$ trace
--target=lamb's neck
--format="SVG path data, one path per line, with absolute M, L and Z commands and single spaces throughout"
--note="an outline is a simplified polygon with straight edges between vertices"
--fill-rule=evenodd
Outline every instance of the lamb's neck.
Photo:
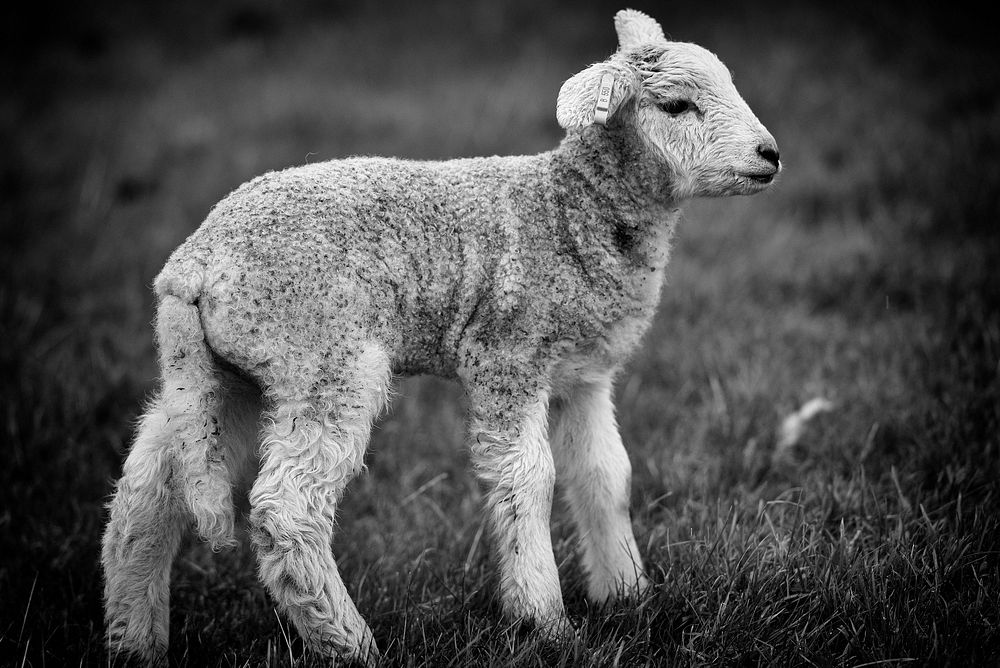
M 557 189 L 569 196 L 564 205 L 588 215 L 581 216 L 592 228 L 582 235 L 591 238 L 583 243 L 592 243 L 594 236 L 606 238 L 611 243 L 601 244 L 620 253 L 622 259 L 640 265 L 661 267 L 666 260 L 666 249 L 681 202 L 674 198 L 670 181 L 664 170 L 657 168 L 658 161 L 644 154 L 648 150 L 630 128 L 618 126 L 605 128 L 594 126 L 579 132 L 571 132 L 552 154 L 553 177 L 558 181 Z
M 660 161 L 649 155 L 649 148 L 640 139 L 631 125 L 617 125 L 609 127 L 591 126 L 581 131 L 569 132 L 555 152 L 555 167 L 566 176 L 582 182 L 594 193 L 627 203 L 636 209 L 658 212 L 675 208 L 679 205 L 673 194 L 673 189 L 668 173 L 659 167 Z

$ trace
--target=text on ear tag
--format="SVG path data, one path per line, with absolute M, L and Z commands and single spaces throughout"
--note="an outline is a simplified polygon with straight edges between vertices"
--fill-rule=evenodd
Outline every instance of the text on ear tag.
M 615 75 L 609 74 L 602 75 L 594 115 L 594 122 L 603 126 L 606 125 L 611 99 Z

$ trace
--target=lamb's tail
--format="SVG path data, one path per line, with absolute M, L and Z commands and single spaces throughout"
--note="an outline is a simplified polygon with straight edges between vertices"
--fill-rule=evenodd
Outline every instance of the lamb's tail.
M 227 459 L 227 448 L 221 437 L 222 404 L 225 399 L 225 380 L 207 344 L 197 303 L 171 294 L 162 294 L 159 301 L 156 327 L 163 384 L 160 400 L 161 408 L 173 426 L 170 446 L 173 456 L 173 489 L 180 493 L 195 521 L 197 533 L 216 549 L 234 544 L 233 531 L 234 509 L 232 494 L 233 472 Z

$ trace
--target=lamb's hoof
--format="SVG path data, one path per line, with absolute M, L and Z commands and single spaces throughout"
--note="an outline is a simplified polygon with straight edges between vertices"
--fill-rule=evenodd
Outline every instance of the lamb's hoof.
M 147 668 L 161 668 L 167 666 L 167 656 L 165 648 L 153 647 L 137 650 L 125 649 L 121 643 L 108 645 L 108 665 L 115 667 L 129 667 L 133 666 Z
M 356 642 L 346 641 L 344 637 L 339 637 L 336 641 L 328 639 L 325 642 L 313 645 L 313 650 L 319 652 L 323 656 L 329 659 L 330 665 L 343 666 L 362 666 L 366 668 L 372 668 L 380 663 L 381 655 L 370 629 L 366 627 L 359 633 L 360 637 Z
M 641 600 L 651 592 L 652 584 L 645 575 L 641 574 L 636 578 L 630 577 L 626 580 L 617 580 L 611 584 L 607 583 L 591 584 L 587 597 L 591 604 L 599 608 L 601 607 L 616 606 Z
M 357 650 L 355 653 L 350 656 L 350 660 L 356 665 L 361 666 L 365 666 L 365 668 L 373 668 L 379 664 L 381 659 L 381 654 L 373 639 L 370 639 L 370 641 Z
M 577 631 L 568 618 L 564 615 L 535 623 L 535 631 L 548 643 L 561 647 L 575 644 L 580 641 L 580 637 Z
M 149 666 L 158 667 L 167 665 L 167 646 L 165 638 L 158 638 L 151 632 L 152 622 L 150 618 L 142 619 L 140 615 L 141 610 L 131 610 L 130 618 L 124 611 L 117 610 L 115 614 L 109 614 L 106 623 L 107 627 L 106 644 L 110 666 Z

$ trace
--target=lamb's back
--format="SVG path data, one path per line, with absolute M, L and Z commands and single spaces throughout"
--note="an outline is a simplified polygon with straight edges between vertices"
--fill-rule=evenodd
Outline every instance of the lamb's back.
M 334 327 L 341 336 L 361 330 L 382 338 L 404 358 L 433 358 L 433 349 L 449 350 L 475 311 L 503 290 L 509 252 L 505 252 L 518 225 L 517 199 L 538 169 L 538 156 L 480 158 L 433 163 L 379 158 L 357 158 L 313 164 L 266 174 L 244 184 L 216 205 L 200 228 L 174 252 L 156 281 L 158 294 L 171 293 L 199 303 L 209 320 L 228 321 L 228 327 L 292 338 L 328 336 Z

